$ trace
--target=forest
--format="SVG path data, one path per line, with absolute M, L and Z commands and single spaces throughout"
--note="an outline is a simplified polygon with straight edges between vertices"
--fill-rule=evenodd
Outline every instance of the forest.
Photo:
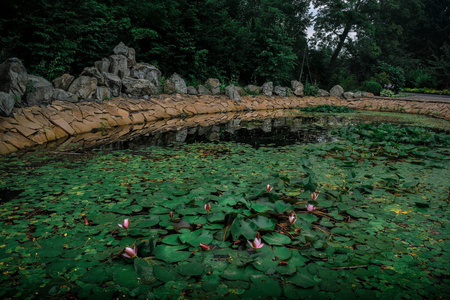
M 136 50 L 137 60 L 150 63 L 158 67 L 167 78 L 175 71 L 194 86 L 210 77 L 218 78 L 223 82 L 239 84 L 262 84 L 266 81 L 287 85 L 293 79 L 323 88 L 339 84 L 346 90 L 354 90 L 368 84 L 390 85 L 399 91 L 402 87 L 444 89 L 450 87 L 450 0 L 212 0 L 32 0 L 3 1 L 0 5 L 0 58 L 2 62 L 12 56 L 22 60 L 29 73 L 41 76 L 51 80 L 65 73 L 76 75 L 102 57 L 110 55 L 113 48 L 121 41 Z M 314 34 L 307 36 L 308 28 L 314 28 Z

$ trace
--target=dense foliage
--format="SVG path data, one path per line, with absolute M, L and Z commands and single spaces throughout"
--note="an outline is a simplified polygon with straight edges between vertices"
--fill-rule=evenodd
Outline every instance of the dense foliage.
M 301 108 L 302 111 L 309 112 L 331 113 L 346 113 L 353 112 L 354 110 L 348 107 L 344 106 L 326 105 L 319 105 L 315 107 L 307 107 Z
M 137 50 L 138 60 L 156 64 L 167 77 L 175 71 L 191 82 L 202 81 L 209 77 L 215 77 L 227 82 L 260 84 L 269 80 L 286 85 L 303 74 L 301 81 L 327 88 L 339 82 L 349 90 L 360 88 L 363 81 L 372 79 L 382 84 L 387 80 L 399 89 L 403 87 L 447 88 L 450 83 L 450 46 L 447 41 L 450 34 L 450 11 L 447 0 L 393 0 L 389 1 L 361 0 L 287 0 L 217 0 L 178 1 L 162 0 L 147 1 L 141 0 L 89 0 L 81 1 L 47 0 L 25 1 L 3 1 L 0 5 L 0 57 L 2 61 L 11 56 L 19 57 L 30 72 L 52 79 L 66 72 L 78 75 L 84 67 L 92 65 L 94 61 L 110 54 L 113 47 L 121 41 Z M 307 27 L 314 24 L 315 34 L 308 42 L 306 37 Z M 391 71 L 404 74 L 398 85 Z M 309 5 L 316 7 L 317 15 L 309 12 Z

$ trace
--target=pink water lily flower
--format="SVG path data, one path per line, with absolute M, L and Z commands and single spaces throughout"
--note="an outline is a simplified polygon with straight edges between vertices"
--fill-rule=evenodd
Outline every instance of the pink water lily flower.
M 314 201 L 317 200 L 318 196 L 318 193 L 317 195 L 314 191 L 311 195 L 311 199 Z
M 252 242 L 248 240 L 249 245 L 253 248 L 256 249 L 262 248 L 264 245 L 265 244 L 261 242 L 261 239 L 255 237 L 254 241 Z
M 126 247 L 125 249 L 125 253 L 122 255 L 127 258 L 132 258 L 137 257 L 137 249 L 135 244 L 134 248 Z
M 309 204 L 307 206 L 306 204 L 307 211 L 311 212 L 315 210 L 317 208 L 313 205 Z
M 210 250 L 210 249 L 209 245 L 204 243 L 200 243 L 200 248 L 201 246 L 202 250 L 206 251 Z
M 293 212 L 292 211 L 289 215 L 289 221 L 291 224 L 295 223 L 296 219 L 297 221 L 296 214 Z
M 273 189 L 273 187 L 272 187 L 268 184 L 266 187 L 267 192 L 271 192 Z
M 125 219 L 123 223 L 124 224 L 118 224 L 119 227 L 123 228 L 128 229 L 129 225 L 130 224 L 129 219 Z

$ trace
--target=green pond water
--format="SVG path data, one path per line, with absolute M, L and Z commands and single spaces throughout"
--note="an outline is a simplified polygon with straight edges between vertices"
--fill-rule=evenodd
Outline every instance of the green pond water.
M 234 120 L 221 125 L 181 129 L 176 132 L 164 132 L 111 143 L 99 143 L 97 149 L 62 151 L 54 148 L 0 157 L 0 219 L 2 223 L 0 239 L 0 298 L 71 298 L 90 299 L 134 298 L 151 299 L 372 299 L 439 299 L 449 296 L 449 237 L 450 135 L 446 121 L 396 114 L 357 113 L 346 116 L 310 114 L 302 119 L 288 117 L 250 122 Z M 137 258 L 123 258 L 123 249 L 137 247 Z M 259 236 L 264 246 L 254 250 L 248 242 Z M 118 226 L 129 218 L 130 224 L 127 230 Z M 200 243 L 208 245 L 209 251 L 202 250 Z M 306 205 L 313 205 L 316 210 L 308 211 Z M 211 204 L 211 211 L 205 211 L 205 204 Z M 314 191 L 318 196 L 317 200 L 310 197 Z M 291 223 L 288 216 L 296 217 Z

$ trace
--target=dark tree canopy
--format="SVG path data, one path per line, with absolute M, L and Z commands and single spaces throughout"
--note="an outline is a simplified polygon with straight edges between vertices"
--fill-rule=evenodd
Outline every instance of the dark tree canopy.
M 407 85 L 429 85 L 435 87 L 449 87 L 450 75 L 450 15 L 449 0 L 213 0 L 174 1 L 170 0 L 33 0 L 2 1 L 0 5 L 0 57 L 2 61 L 12 56 L 20 58 L 30 72 L 51 79 L 68 72 L 76 75 L 95 61 L 110 54 L 113 47 L 121 41 L 136 50 L 138 61 L 153 63 L 168 77 L 175 71 L 194 84 L 215 76 L 223 81 L 245 84 L 269 81 L 287 85 L 290 81 L 299 77 L 305 46 L 309 44 L 303 75 L 311 69 L 311 78 L 324 88 L 339 83 L 350 89 L 357 89 L 364 80 L 391 81 L 388 70 L 380 70 L 380 66 L 402 69 Z M 307 28 L 313 24 L 316 32 L 309 42 L 306 37 Z M 309 11 L 310 5 L 316 7 L 317 13 L 314 17 Z

